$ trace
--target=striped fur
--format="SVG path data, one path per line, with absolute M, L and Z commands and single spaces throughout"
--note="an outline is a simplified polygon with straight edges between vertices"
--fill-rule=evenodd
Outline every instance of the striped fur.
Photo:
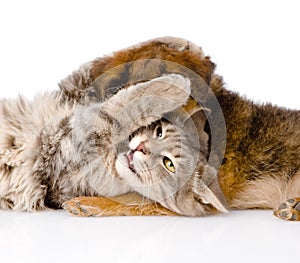
M 126 176 L 118 173 L 115 167 L 115 163 L 124 152 L 118 152 L 117 146 L 124 141 L 128 142 L 129 135 L 141 126 L 146 126 L 158 120 L 165 113 L 185 104 L 190 93 L 190 80 L 174 74 L 161 77 L 142 84 L 132 86 L 125 90 L 120 91 L 117 95 L 102 103 L 93 103 L 89 106 L 81 106 L 76 103 L 68 101 L 63 103 L 63 96 L 57 93 L 50 94 L 46 93 L 38 96 L 31 102 L 22 97 L 14 100 L 0 100 L 0 209 L 7 209 L 33 211 L 48 208 L 59 208 L 64 201 L 79 195 L 95 195 L 114 196 L 132 191 L 135 187 L 124 180 Z M 147 98 L 147 104 L 143 103 Z
M 227 144 L 224 159 L 218 174 L 218 180 L 230 209 L 261 208 L 276 209 L 278 205 L 286 199 L 299 196 L 299 189 L 300 151 L 300 112 L 296 110 L 290 110 L 270 105 L 258 105 L 226 89 L 222 78 L 214 73 L 215 66 L 208 57 L 204 55 L 201 49 L 185 40 L 167 37 L 146 42 L 93 61 L 90 73 L 91 80 L 97 92 L 96 97 L 101 100 L 106 99 L 117 91 L 112 88 L 112 83 L 126 86 L 131 80 L 135 81 L 139 79 L 140 72 L 147 71 L 149 78 L 158 76 L 164 72 L 170 73 L 179 70 L 167 66 L 147 68 L 146 59 L 157 59 L 174 62 L 193 71 L 209 85 L 220 103 L 225 119 L 227 127 Z M 179 73 L 185 76 L 185 71 Z M 267 87 L 272 93 L 272 87 Z M 128 67 L 127 62 L 132 62 Z M 71 98 L 77 97 L 71 94 Z M 113 70 L 117 65 L 118 69 Z

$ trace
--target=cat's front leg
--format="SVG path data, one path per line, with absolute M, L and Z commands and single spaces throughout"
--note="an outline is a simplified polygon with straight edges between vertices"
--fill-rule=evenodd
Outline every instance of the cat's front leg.
M 117 124 L 122 126 L 121 129 L 131 134 L 133 131 L 142 126 L 147 126 L 161 118 L 166 113 L 172 111 L 181 106 L 185 105 L 188 101 L 191 91 L 191 83 L 189 79 L 177 74 L 170 74 L 142 83 L 138 84 L 122 90 L 108 100 L 103 103 L 101 109 L 105 114 L 110 116 L 115 120 Z
M 145 199 L 137 194 L 130 193 L 112 198 L 100 197 L 88 197 L 86 196 L 74 198 L 65 202 L 62 207 L 72 215 L 77 216 L 89 217 L 122 216 L 170 216 L 177 215 L 176 213 L 169 210 L 157 203 L 149 202 L 145 203 Z
M 137 194 L 127 194 L 112 198 L 100 197 L 77 197 L 65 202 L 62 207 L 71 214 L 77 216 L 143 216 L 147 215 L 151 216 L 156 215 L 165 215 L 170 216 L 174 215 L 193 216 L 201 216 L 227 212 L 225 199 L 219 187 L 218 178 L 214 169 L 208 166 L 205 166 L 202 174 L 196 174 L 180 189 L 172 196 L 160 201 L 161 203 L 145 201 L 145 198 Z M 206 184 L 202 181 L 206 179 Z

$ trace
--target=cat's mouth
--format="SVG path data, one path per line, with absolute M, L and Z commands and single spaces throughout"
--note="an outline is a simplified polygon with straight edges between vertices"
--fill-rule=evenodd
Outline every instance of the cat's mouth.
M 134 152 L 131 150 L 129 150 L 125 155 L 125 156 L 127 159 L 128 164 L 128 168 L 133 172 L 136 173 L 136 171 L 134 167 L 133 160 L 133 156 Z
M 141 179 L 140 175 L 137 172 L 134 166 L 133 159 L 134 151 L 130 150 L 128 152 L 123 155 L 126 157 L 128 164 L 128 168 L 140 179 Z

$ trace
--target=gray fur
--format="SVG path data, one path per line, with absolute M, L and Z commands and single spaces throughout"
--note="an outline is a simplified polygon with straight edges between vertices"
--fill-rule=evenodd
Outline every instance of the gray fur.
M 100 195 L 111 196 L 126 193 L 133 190 L 135 186 L 126 181 L 126 176 L 117 172 L 115 165 L 119 155 L 120 145 L 128 144 L 128 138 L 131 133 L 143 126 L 147 126 L 160 119 L 162 115 L 186 103 L 190 92 L 190 81 L 178 75 L 170 74 L 142 84 L 135 85 L 121 91 L 110 99 L 102 103 L 80 106 L 76 103 L 68 103 L 57 93 L 39 95 L 31 102 L 22 97 L 12 100 L 0 100 L 0 209 L 7 209 L 33 211 L 48 208 L 59 208 L 64 201 L 80 195 Z

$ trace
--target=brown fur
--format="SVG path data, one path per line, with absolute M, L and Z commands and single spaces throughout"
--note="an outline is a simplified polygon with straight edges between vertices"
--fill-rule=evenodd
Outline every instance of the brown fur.
M 131 61 L 146 59 L 159 59 L 175 62 L 190 69 L 203 78 L 213 91 L 219 102 L 223 111 L 227 127 L 227 145 L 224 160 L 219 172 L 219 182 L 230 208 L 234 209 L 259 208 L 276 209 L 279 204 L 288 198 L 300 196 L 299 180 L 300 160 L 300 112 L 285 109 L 268 104 L 264 105 L 257 105 L 233 92 L 226 90 L 221 77 L 215 75 L 214 70 L 215 66 L 208 57 L 189 49 L 188 45 L 184 48 L 179 50 L 169 43 L 159 40 L 154 40 L 135 47 L 117 52 L 112 56 L 99 59 L 92 63 L 90 74 L 90 83 L 105 72 L 115 67 Z M 125 81 L 131 78 L 130 74 L 121 77 L 117 74 L 112 73 L 107 79 L 107 83 L 125 78 Z M 68 96 L 78 100 L 75 94 L 68 92 Z M 127 209 L 125 204 L 124 206 L 118 206 L 118 210 Z M 115 210 L 111 205 L 108 210 Z M 166 71 L 173 71 L 172 67 Z M 101 208 L 101 201 L 97 205 Z
M 113 198 L 97 197 L 80 197 L 72 199 L 65 203 L 65 208 L 69 210 L 73 215 L 82 216 L 129 216 L 136 215 L 141 216 L 146 215 L 150 216 L 167 215 L 179 215 L 163 207 L 158 203 L 153 203 L 146 199 L 135 193 L 128 193 L 130 194 L 121 195 Z

